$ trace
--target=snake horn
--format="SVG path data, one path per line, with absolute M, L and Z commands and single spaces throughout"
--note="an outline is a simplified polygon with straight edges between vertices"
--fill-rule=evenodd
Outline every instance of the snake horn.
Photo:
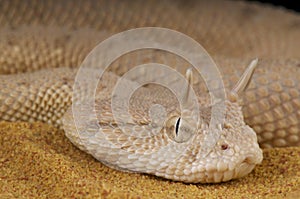
M 258 62 L 258 60 L 257 58 L 251 61 L 251 62 L 246 69 L 239 80 L 233 88 L 230 93 L 231 99 L 237 99 L 240 94 L 246 90 L 250 83 L 256 67 Z
M 193 83 L 193 77 L 192 68 L 188 68 L 186 71 L 186 75 L 185 73 L 186 79 L 188 82 L 187 86 L 184 91 L 185 92 L 183 98 L 183 100 L 184 104 L 188 104 L 188 101 L 190 93 L 191 87 Z

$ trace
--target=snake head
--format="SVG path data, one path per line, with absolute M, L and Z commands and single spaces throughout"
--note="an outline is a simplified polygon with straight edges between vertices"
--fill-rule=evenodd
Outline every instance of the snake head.
M 195 123 L 188 111 L 178 116 L 169 114 L 166 120 L 162 121 L 162 128 L 151 124 L 144 110 L 139 111 L 137 107 L 145 107 L 151 100 L 147 101 L 148 98 L 139 95 L 137 106 L 130 110 L 134 111 L 135 119 L 119 124 L 116 123 L 111 108 L 110 101 L 106 99 L 95 103 L 95 112 L 102 111 L 97 118 L 91 116 L 89 111 L 84 111 L 90 109 L 88 102 L 82 104 L 83 108 L 77 113 L 71 109 L 64 115 L 64 129 L 68 138 L 77 146 L 82 150 L 87 152 L 106 165 L 119 170 L 130 172 L 146 173 L 177 181 L 181 181 L 189 183 L 215 183 L 243 177 L 252 171 L 254 167 L 262 161 L 262 152 L 257 142 L 257 138 L 255 132 L 244 122 L 239 96 L 247 88 L 255 67 L 255 62 L 252 62 L 240 80 L 231 92 L 228 100 L 226 101 L 225 118 L 223 125 L 218 125 L 215 129 L 219 135 L 215 141 L 211 142 L 210 138 L 211 130 L 209 127 L 212 106 L 209 101 L 205 102 L 202 108 L 199 120 Z M 189 83 L 192 81 L 190 69 L 187 73 L 187 79 Z M 75 126 L 74 115 L 80 115 L 80 119 Z M 190 90 L 186 89 L 188 95 Z M 197 100 L 204 102 L 201 98 Z M 163 96 L 162 100 L 167 101 Z M 150 99 L 153 99 L 152 94 Z

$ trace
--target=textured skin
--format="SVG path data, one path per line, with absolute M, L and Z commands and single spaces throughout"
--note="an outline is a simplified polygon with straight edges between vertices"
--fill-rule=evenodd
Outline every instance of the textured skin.
M 14 75 L 0 75 L 0 119 L 10 121 L 41 121 L 61 127 L 61 118 L 71 104 L 72 88 L 76 69 L 64 68 L 42 70 L 37 72 L 31 72 L 44 68 L 55 68 L 65 66 L 73 68 L 79 65 L 88 52 L 100 41 L 114 33 L 131 28 L 145 26 L 162 26 L 180 31 L 192 37 L 202 44 L 214 56 L 223 75 L 227 87 L 232 88 L 237 81 L 251 58 L 258 56 L 262 58 L 256 71 L 250 86 L 243 96 L 243 111 L 245 122 L 255 129 L 261 147 L 300 146 L 300 90 L 299 86 L 300 70 L 299 51 L 300 17 L 296 14 L 255 4 L 251 5 L 241 2 L 205 2 L 189 1 L 184 3 L 179 1 L 144 2 L 140 1 L 105 2 L 101 1 L 48 1 L 42 2 L 2 1 L 0 8 L 0 52 L 0 73 Z M 139 167 L 140 162 L 134 163 L 138 157 L 132 156 L 133 165 L 128 164 L 127 153 L 121 155 L 116 151 L 111 151 L 109 157 L 103 153 L 103 148 L 95 148 L 96 154 L 91 153 L 107 165 L 121 169 L 149 173 L 175 180 L 190 182 L 220 182 L 244 176 L 252 170 L 254 164 L 261 162 L 260 151 L 256 145 L 255 136 L 240 137 L 238 133 L 242 132 L 245 127 L 238 103 L 230 103 L 227 120 L 235 128 L 222 132 L 227 136 L 226 140 L 234 152 L 222 166 L 212 160 L 226 157 L 218 145 L 207 159 L 195 156 L 184 156 L 168 167 L 155 170 L 157 157 L 164 157 L 161 153 L 154 157 L 145 156 L 143 164 L 150 168 Z M 171 99 L 167 101 L 164 92 L 155 92 L 150 95 L 146 93 L 154 92 L 148 87 L 136 101 L 142 101 L 140 106 L 132 107 L 138 122 L 142 122 L 146 116 L 145 112 L 146 102 L 152 102 L 155 93 L 156 100 L 171 106 L 175 104 Z M 119 77 L 109 73 L 107 81 L 102 81 L 98 88 L 104 90 L 104 97 L 99 95 L 100 109 L 108 111 L 99 123 L 110 124 L 112 119 L 108 106 L 105 102 L 114 82 L 110 80 Z M 129 66 L 141 60 L 142 55 L 135 54 L 122 58 L 111 67 L 114 74 L 121 75 L 128 70 Z M 151 51 L 150 60 L 155 59 L 184 71 L 186 65 L 180 60 L 163 56 Z M 86 146 L 80 145 L 73 128 L 69 126 L 68 137 L 83 150 L 89 151 Z M 197 151 L 200 146 L 189 142 L 189 151 Z M 198 92 L 203 92 L 200 87 L 196 81 L 194 88 Z M 239 165 L 246 162 L 250 163 L 239 171 Z M 65 120 L 72 124 L 69 113 Z M 115 145 L 124 145 L 121 138 Z M 105 132 L 112 132 L 111 127 L 107 126 Z M 200 167 L 192 169 L 192 162 Z M 93 142 L 88 138 L 86 144 Z M 149 60 L 148 56 L 141 62 Z M 198 140 L 202 141 L 200 132 Z M 167 142 L 167 138 L 159 137 Z M 179 162 L 187 162 L 183 166 Z M 30 72 L 15 75 L 21 72 Z M 236 120 L 242 123 L 235 124 Z

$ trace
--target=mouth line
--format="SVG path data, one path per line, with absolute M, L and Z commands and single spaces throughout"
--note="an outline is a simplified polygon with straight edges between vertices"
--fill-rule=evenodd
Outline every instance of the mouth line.
M 217 171 L 209 173 L 207 173 L 206 177 L 207 175 L 206 182 L 209 183 L 216 183 L 229 181 L 231 180 L 240 178 L 245 176 L 252 172 L 256 164 L 252 162 L 253 163 L 246 162 L 248 161 L 244 161 L 242 162 L 232 170 L 221 171 Z

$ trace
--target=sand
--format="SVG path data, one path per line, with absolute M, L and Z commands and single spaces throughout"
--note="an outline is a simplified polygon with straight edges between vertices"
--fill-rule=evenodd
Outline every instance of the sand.
M 42 123 L 16 123 L 0 122 L 0 198 L 297 198 L 300 194 L 300 147 L 281 148 L 269 149 L 264 149 L 264 159 L 261 165 L 257 166 L 253 172 L 247 176 L 241 179 L 219 184 L 186 184 L 179 182 L 175 182 L 149 175 L 132 173 L 126 173 L 114 170 L 107 167 L 97 161 L 91 156 L 81 151 L 72 145 L 65 136 L 63 131 Z

